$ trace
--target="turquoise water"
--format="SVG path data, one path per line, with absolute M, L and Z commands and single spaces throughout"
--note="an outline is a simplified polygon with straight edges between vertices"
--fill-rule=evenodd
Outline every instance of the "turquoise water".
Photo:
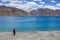
M 41 30 L 42 31 L 55 30 L 60 30 L 60 16 L 0 16 L 0 31 L 12 31 L 13 28 L 16 28 L 17 31 L 37 31 Z

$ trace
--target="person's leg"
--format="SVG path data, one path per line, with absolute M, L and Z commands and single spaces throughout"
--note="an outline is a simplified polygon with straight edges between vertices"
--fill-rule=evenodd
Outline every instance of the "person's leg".
M 13 35 L 14 37 L 14 33 L 13 31 Z
M 14 35 L 15 37 L 15 33 L 14 31 Z

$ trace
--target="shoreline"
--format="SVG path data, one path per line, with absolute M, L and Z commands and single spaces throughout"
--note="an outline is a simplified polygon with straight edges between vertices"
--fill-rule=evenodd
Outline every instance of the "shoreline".
M 16 35 L 14 37 L 12 32 L 0 32 L 0 40 L 60 40 L 60 31 L 35 31 L 33 32 L 16 32 Z

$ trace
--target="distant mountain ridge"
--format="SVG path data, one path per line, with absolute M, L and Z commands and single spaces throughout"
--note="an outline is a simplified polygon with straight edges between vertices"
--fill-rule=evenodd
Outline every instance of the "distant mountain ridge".
M 40 8 L 35 10 L 31 9 L 29 9 L 25 11 L 21 9 L 11 7 L 1 6 L 0 7 L 0 16 L 60 16 L 60 9 L 54 10 L 46 8 Z
M 30 15 L 35 16 L 60 16 L 60 9 L 55 10 L 46 8 L 40 8 L 36 10 L 32 10 L 30 13 L 29 11 Z

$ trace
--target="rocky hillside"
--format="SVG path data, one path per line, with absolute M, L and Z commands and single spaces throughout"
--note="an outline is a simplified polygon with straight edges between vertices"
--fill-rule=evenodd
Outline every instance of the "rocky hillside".
M 11 7 L 1 6 L 0 7 L 0 16 L 60 16 L 60 9 L 54 10 L 46 8 L 40 8 L 36 10 L 30 9 L 26 10 L 26 11 L 19 9 Z
M 32 10 L 31 12 L 28 13 L 32 16 L 60 16 L 60 9 L 54 10 L 46 8 L 40 8 L 36 10 Z
M 23 10 L 15 8 L 3 6 L 0 6 L 0 16 L 27 16 L 29 14 Z

